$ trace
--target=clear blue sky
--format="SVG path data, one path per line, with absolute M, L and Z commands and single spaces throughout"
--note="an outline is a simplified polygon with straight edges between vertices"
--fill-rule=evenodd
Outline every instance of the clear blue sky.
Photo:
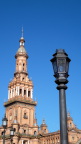
M 77 127 L 81 129 L 81 72 L 81 63 L 80 65 L 81 59 L 81 0 L 4 0 L 0 2 L 0 100 L 0 123 L 2 123 L 2 118 L 4 115 L 3 101 L 7 101 L 8 94 L 8 84 L 13 77 L 15 70 L 15 60 L 14 56 L 16 52 L 19 47 L 19 40 L 21 36 L 21 31 L 22 25 L 24 28 L 24 37 L 26 42 L 25 47 L 29 56 L 28 63 L 28 70 L 29 76 L 32 80 L 34 84 L 34 99 L 37 99 L 38 103 L 36 110 L 36 114 L 38 121 L 39 126 L 42 122 L 42 119 L 45 119 L 50 132 L 55 131 L 59 129 L 59 99 L 58 92 L 56 89 L 56 85 L 54 81 L 53 72 L 52 66 L 50 60 L 52 56 L 56 49 L 61 48 L 65 49 L 71 59 L 70 67 L 69 72 L 70 77 L 69 78 L 68 88 L 66 92 L 67 102 L 67 109 L 70 113 L 74 120 L 74 122 L 77 126 Z

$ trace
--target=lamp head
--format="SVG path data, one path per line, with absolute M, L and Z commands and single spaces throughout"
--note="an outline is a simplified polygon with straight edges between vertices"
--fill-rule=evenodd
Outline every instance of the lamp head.
M 6 115 L 6 113 L 4 117 L 2 120 L 2 125 L 4 129 L 7 127 L 8 118 L 7 120 Z
M 54 74 L 54 75 L 56 79 L 56 83 L 59 84 L 59 82 L 63 82 L 67 83 L 67 81 L 66 80 L 69 75 L 68 74 L 69 68 L 69 64 L 70 60 L 67 54 L 64 50 L 65 49 L 57 49 L 55 54 L 53 54 L 53 58 L 51 60 L 53 66 Z

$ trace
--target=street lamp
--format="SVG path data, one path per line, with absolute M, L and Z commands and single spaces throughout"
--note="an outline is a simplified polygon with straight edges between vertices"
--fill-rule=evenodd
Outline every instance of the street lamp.
M 2 125 L 4 129 L 3 134 L 3 144 L 5 144 L 5 130 L 7 126 L 8 119 L 6 117 L 6 113 L 4 117 L 2 120 Z
M 60 117 L 60 143 L 63 144 L 68 144 L 68 140 L 67 127 L 67 119 L 66 104 L 66 98 L 65 91 L 67 88 L 66 83 L 67 85 L 68 81 L 67 79 L 69 75 L 68 76 L 69 65 L 70 59 L 68 57 L 67 53 L 62 49 L 57 49 L 55 54 L 53 54 L 53 58 L 51 60 L 53 67 L 54 73 L 54 77 L 56 78 L 55 82 L 57 83 L 55 84 L 58 84 L 57 88 L 59 91 L 59 101 Z
M 14 135 L 14 128 L 12 128 L 11 127 L 10 132 L 11 144 L 12 144 L 13 139 L 12 139 Z

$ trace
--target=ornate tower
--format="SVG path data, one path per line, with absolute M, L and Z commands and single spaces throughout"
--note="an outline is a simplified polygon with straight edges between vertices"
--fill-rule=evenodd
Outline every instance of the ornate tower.
M 15 56 L 16 60 L 16 69 L 15 71 L 13 80 L 9 83 L 8 90 L 8 101 L 4 103 L 4 105 L 6 109 L 6 116 L 8 120 L 8 127 L 14 126 L 16 130 L 16 132 L 19 131 L 21 133 L 29 134 L 33 135 L 38 133 L 38 127 L 36 123 L 35 122 L 35 107 L 37 103 L 37 102 L 33 100 L 33 84 L 31 80 L 29 79 L 27 69 L 27 63 L 28 55 L 25 49 L 24 45 L 25 41 L 23 37 L 23 35 L 20 39 L 20 46 Z M 18 130 L 18 126 L 19 124 L 19 128 Z M 16 123 L 16 127 L 15 125 Z

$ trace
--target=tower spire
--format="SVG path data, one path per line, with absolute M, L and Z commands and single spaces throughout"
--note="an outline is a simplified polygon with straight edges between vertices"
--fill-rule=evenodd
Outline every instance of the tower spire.
M 22 27 L 22 39 L 24 34 L 23 26 Z
M 22 30 L 21 33 L 22 31 L 21 36 L 19 43 L 20 41 L 20 46 L 23 46 L 24 48 L 24 42 L 25 44 L 24 36 L 23 38 L 24 32 L 23 28 L 22 26 Z

